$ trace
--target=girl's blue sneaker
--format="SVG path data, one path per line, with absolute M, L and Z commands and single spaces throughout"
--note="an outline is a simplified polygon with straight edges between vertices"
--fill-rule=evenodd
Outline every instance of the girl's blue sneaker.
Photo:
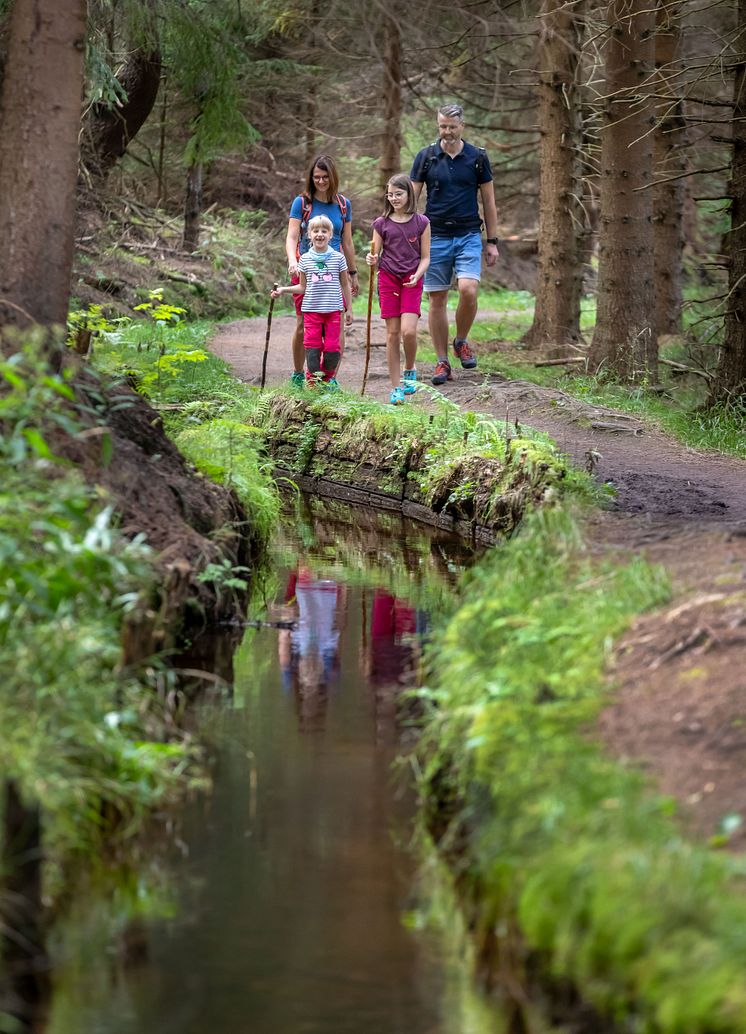
M 402 387 L 397 387 L 392 390 L 390 397 L 390 404 L 395 405 L 402 404 L 405 400 L 404 391 Z
M 409 395 L 415 393 L 417 384 L 417 373 L 415 369 L 405 370 L 403 372 L 402 389 L 405 395 Z

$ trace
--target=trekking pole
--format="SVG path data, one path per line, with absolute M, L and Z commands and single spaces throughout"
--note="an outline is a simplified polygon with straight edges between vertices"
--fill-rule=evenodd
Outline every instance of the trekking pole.
M 275 298 L 271 297 L 269 306 L 266 333 L 262 365 L 262 369 L 260 389 L 264 389 L 266 376 L 266 367 L 270 338 L 273 310 Z M 273 290 L 277 289 L 279 285 L 276 281 L 273 285 Z
M 371 323 L 372 309 L 373 291 L 375 272 L 375 264 L 369 265 L 369 280 L 367 310 L 366 343 L 366 354 L 361 393 L 361 397 L 364 396 L 367 380 L 370 357 L 371 343 Z M 375 256 L 375 242 L 371 242 L 371 254 Z

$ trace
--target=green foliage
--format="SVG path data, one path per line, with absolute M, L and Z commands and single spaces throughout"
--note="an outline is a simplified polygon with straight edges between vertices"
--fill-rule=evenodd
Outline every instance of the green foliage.
M 113 333 L 122 320 L 114 321 L 105 316 L 101 305 L 92 304 L 84 309 L 74 309 L 69 313 L 67 322 L 68 340 L 74 337 L 77 331 L 83 329 L 98 333 Z
M 114 334 L 104 336 L 95 349 L 94 360 L 97 367 L 111 375 L 127 374 L 154 404 L 175 405 L 181 407 L 167 420 L 167 428 L 181 450 L 197 469 L 215 481 L 235 490 L 248 512 L 254 534 L 266 541 L 277 520 L 279 506 L 277 492 L 267 463 L 260 456 L 256 431 L 247 426 L 244 417 L 251 410 L 250 391 L 231 375 L 222 361 L 201 348 L 209 329 L 205 324 L 178 323 L 181 314 L 177 308 L 165 305 L 160 292 L 150 292 L 157 304 L 145 307 L 152 319 L 151 323 L 132 322 Z
M 187 408 L 173 417 L 171 421 L 179 427 L 218 415 L 226 406 L 232 407 L 241 394 L 241 386 L 228 373 L 225 364 L 203 348 L 210 327 L 204 323 L 188 323 L 171 320 L 125 321 L 113 332 L 105 332 L 95 342 L 93 360 L 96 368 L 111 376 L 127 375 L 140 391 L 155 404 L 184 404 Z M 151 311 L 159 312 L 160 304 Z M 167 312 L 175 307 L 167 307 Z
M 185 308 L 168 304 L 163 301 L 163 288 L 156 288 L 148 292 L 148 301 L 135 306 L 135 311 L 143 311 L 158 325 L 169 325 L 180 322 L 181 317 L 187 312 Z
M 272 480 L 268 464 L 260 458 L 257 446 L 256 432 L 244 424 L 228 419 L 217 419 L 183 431 L 175 437 L 176 443 L 185 456 L 202 472 L 215 481 L 234 489 L 247 511 L 254 534 L 260 539 L 267 541 L 279 517 L 279 500 L 276 486 Z
M 743 936 L 746 906 L 733 881 L 743 873 L 739 862 L 687 843 L 671 820 L 671 801 L 651 795 L 638 775 L 609 760 L 587 733 L 605 698 L 603 672 L 608 648 L 635 613 L 664 601 L 668 590 L 661 572 L 636 561 L 620 569 L 596 564 L 584 554 L 579 528 L 565 512 L 545 510 L 532 516 L 503 549 L 494 552 L 465 578 L 463 602 L 429 654 L 430 681 L 420 694 L 429 714 L 419 750 L 423 792 L 434 815 L 447 784 L 450 803 L 459 802 L 451 830 L 469 828 L 478 813 L 468 861 L 488 926 L 500 936 L 501 922 L 517 913 L 524 937 L 555 976 L 570 979 L 588 1001 L 618 1021 L 650 1034 L 733 1034 L 746 1028 L 746 998 L 742 978 L 746 952 Z
M 49 372 L 30 351 L 0 362 L 0 420 L 3 432 L 0 442 L 0 664 L 5 674 L 0 692 L 0 767 L 6 777 L 16 779 L 27 797 L 42 802 L 47 849 L 56 858 L 94 846 L 106 824 L 117 818 L 121 834 L 131 831 L 152 808 L 180 790 L 182 773 L 191 752 L 181 742 L 162 742 L 162 714 L 156 696 L 130 673 L 119 670 L 121 624 L 150 582 L 149 553 L 141 541 L 125 541 L 113 524 L 113 512 L 65 466 L 56 461 L 47 439 L 47 429 L 55 425 L 72 434 L 77 428 L 70 414 L 71 389 L 65 378 Z
M 236 152 L 257 139 L 259 135 L 242 113 L 244 101 L 241 86 L 242 73 L 249 61 L 225 5 L 213 2 L 174 6 L 165 26 L 164 48 L 171 75 L 182 94 L 194 108 L 191 132 L 183 157 L 184 165 L 194 165 L 208 162 L 219 156 Z

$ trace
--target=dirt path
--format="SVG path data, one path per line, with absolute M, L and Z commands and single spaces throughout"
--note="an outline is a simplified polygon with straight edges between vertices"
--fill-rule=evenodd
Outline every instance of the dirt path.
M 589 405 L 557 391 L 457 368 L 442 393 L 461 407 L 543 430 L 580 466 L 593 462 L 595 477 L 614 486 L 616 497 L 610 510 L 595 517 L 589 529 L 591 549 L 628 556 L 635 551 L 667 568 L 674 587 L 674 600 L 667 610 L 640 618 L 618 646 L 613 661 L 617 689 L 601 720 L 601 730 L 611 750 L 647 768 L 664 791 L 680 800 L 686 820 L 700 835 L 717 834 L 725 816 L 743 816 L 743 823 L 729 843 L 746 849 L 746 462 L 688 449 L 629 415 Z M 260 384 L 266 321 L 251 318 L 220 327 L 210 348 L 230 364 L 238 377 L 249 383 Z M 290 345 L 294 316 L 275 316 L 267 366 L 267 384 L 286 382 L 291 371 Z M 372 350 L 366 395 L 383 403 L 391 391 L 386 372 L 383 323 L 376 317 L 372 324 Z M 359 318 L 350 332 L 339 378 L 342 386 L 359 392 L 363 374 L 365 323 Z M 428 406 L 432 396 L 424 390 L 406 404 Z M 429 383 L 430 368 L 422 364 L 420 375 Z

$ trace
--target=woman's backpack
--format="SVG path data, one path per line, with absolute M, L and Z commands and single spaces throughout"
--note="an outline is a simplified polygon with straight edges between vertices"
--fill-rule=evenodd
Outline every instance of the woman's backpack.
M 300 244 L 302 239 L 306 232 L 307 227 L 310 220 L 313 204 L 313 199 L 302 193 L 302 210 L 300 224 L 300 233 L 297 245 L 296 254 L 297 259 L 300 255 Z M 339 207 L 343 223 L 346 221 L 347 217 L 349 202 L 347 198 L 340 194 L 336 194 L 334 199 Z

